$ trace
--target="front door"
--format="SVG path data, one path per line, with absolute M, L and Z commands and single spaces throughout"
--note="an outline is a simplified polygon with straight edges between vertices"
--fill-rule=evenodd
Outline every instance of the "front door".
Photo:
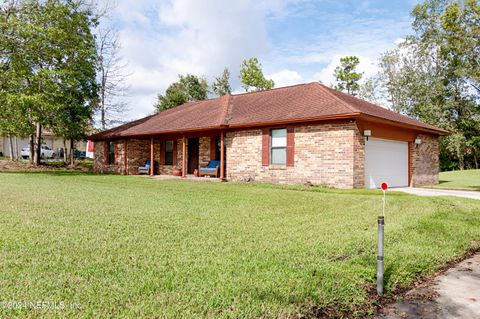
M 187 173 L 189 174 L 193 174 L 195 169 L 199 169 L 199 139 L 197 138 L 189 138 L 188 141 L 188 148 L 187 152 L 188 156 Z

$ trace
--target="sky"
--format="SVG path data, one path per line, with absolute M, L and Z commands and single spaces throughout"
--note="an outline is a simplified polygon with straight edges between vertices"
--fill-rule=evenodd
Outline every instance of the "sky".
M 231 84 L 235 93 L 243 92 L 238 76 L 243 58 L 257 57 L 261 63 L 265 76 L 275 81 L 275 87 L 318 81 L 328 85 L 334 83 L 333 72 L 341 57 L 354 54 L 360 58 L 359 70 L 364 72 L 364 78 L 376 74 L 379 54 L 391 49 L 407 35 L 412 33 L 410 12 L 417 0 L 379 0 L 375 1 L 333 0 L 119 0 L 112 5 L 109 16 L 103 23 L 118 30 L 121 47 L 119 54 L 127 64 L 127 82 L 129 89 L 125 98 L 129 109 L 124 116 L 125 121 L 139 118 L 153 113 L 157 94 L 163 94 L 168 85 L 177 80 L 179 74 L 189 73 L 204 77 L 211 83 L 227 66 L 231 73 Z

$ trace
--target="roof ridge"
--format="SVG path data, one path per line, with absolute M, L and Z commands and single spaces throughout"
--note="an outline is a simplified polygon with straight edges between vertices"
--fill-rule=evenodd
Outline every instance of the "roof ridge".
M 273 88 L 264 90 L 255 91 L 238 93 L 234 94 L 230 94 L 234 97 L 237 96 L 253 94 L 266 92 L 279 90 L 284 89 L 286 89 L 299 86 L 305 86 L 310 84 L 312 83 L 300 83 L 298 84 L 297 84 Z
M 332 97 L 351 110 L 351 111 L 359 113 L 363 113 L 342 99 L 338 97 L 329 91 L 329 89 L 331 89 L 320 83 L 316 82 L 312 82 L 312 84 L 316 84 L 321 90 L 325 92 Z

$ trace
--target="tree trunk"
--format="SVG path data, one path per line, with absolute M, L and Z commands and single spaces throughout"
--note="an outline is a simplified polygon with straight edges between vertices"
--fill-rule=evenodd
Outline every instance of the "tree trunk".
M 479 169 L 477 156 L 476 155 L 476 151 L 474 148 L 473 153 L 474 160 L 475 166 L 475 168 L 478 170 Z
M 32 133 L 29 137 L 29 160 L 32 165 L 34 162 L 34 155 L 35 147 L 34 136 Z
M 37 123 L 36 126 L 36 144 L 35 161 L 35 165 L 40 165 L 41 163 L 41 139 L 42 127 L 40 123 Z
M 72 139 L 70 139 L 70 166 L 72 166 L 73 167 L 75 163 L 74 152 L 74 140 Z
M 63 160 L 65 164 L 66 164 L 68 160 L 68 156 L 66 142 L 65 137 L 63 140 Z
M 10 159 L 12 162 L 14 159 L 13 142 L 12 136 L 10 135 L 8 135 L 9 143 Z
M 105 109 L 103 104 L 102 102 L 101 117 L 101 124 L 102 130 L 105 130 L 106 128 Z
M 15 136 L 15 160 L 19 160 L 19 156 L 18 143 L 18 138 L 19 137 Z

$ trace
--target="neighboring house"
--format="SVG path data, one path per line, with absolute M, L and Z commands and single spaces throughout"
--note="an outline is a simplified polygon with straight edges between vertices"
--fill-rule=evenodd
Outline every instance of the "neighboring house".
M 61 149 L 65 147 L 65 143 L 63 137 L 57 137 L 52 131 L 45 129 L 42 132 L 42 136 L 43 144 L 50 148 L 58 155 L 57 150 Z M 29 141 L 28 137 L 16 137 L 17 143 L 14 139 L 13 148 L 14 154 L 18 154 L 20 156 L 21 149 L 29 146 Z M 0 136 L 0 152 L 6 157 L 10 156 L 10 144 L 8 136 Z M 85 142 L 76 142 L 76 148 L 80 150 L 85 150 L 86 146 Z M 69 152 L 69 141 L 66 141 L 66 148 Z M 15 139 L 15 137 L 12 138 Z
M 136 174 L 139 166 L 150 160 L 155 164 L 151 174 L 172 174 L 173 168 L 181 168 L 183 176 L 193 173 L 195 169 L 206 166 L 211 158 L 222 161 L 220 177 L 235 181 L 249 180 L 278 183 L 310 183 L 342 188 L 376 188 L 385 180 L 392 187 L 438 183 L 439 163 L 438 137 L 449 133 L 443 130 L 332 89 L 318 83 L 310 83 L 265 91 L 223 96 L 210 100 L 190 102 L 172 109 L 90 136 L 95 141 L 94 154 L 94 169 L 99 172 L 114 172 L 124 174 Z

